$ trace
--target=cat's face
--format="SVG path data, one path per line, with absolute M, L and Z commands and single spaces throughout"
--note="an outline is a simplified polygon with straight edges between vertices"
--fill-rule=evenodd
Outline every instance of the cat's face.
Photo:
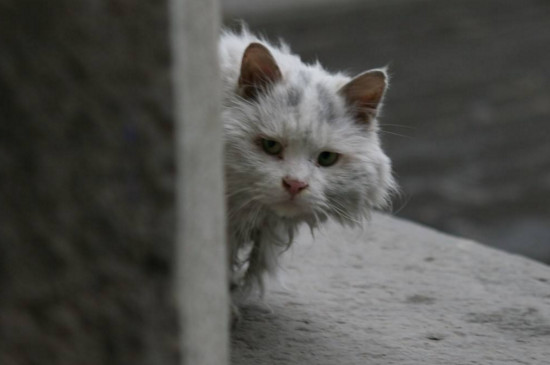
M 361 76 L 349 82 L 345 77 L 323 75 L 316 69 L 306 69 L 294 74 L 280 72 L 274 60 L 264 53 L 260 57 L 261 75 L 250 75 L 251 70 L 241 70 L 241 75 L 246 74 L 245 79 L 241 78 L 239 95 L 223 111 L 226 140 L 226 173 L 230 212 L 245 209 L 269 211 L 280 217 L 295 219 L 322 220 L 329 216 L 348 222 L 358 221 L 373 207 L 383 206 L 387 199 L 388 191 L 394 187 L 389 160 L 381 149 L 376 131 L 375 114 L 385 86 L 385 75 L 380 71 L 373 75 Z M 363 101 L 368 106 L 364 108 L 348 99 L 357 97 L 358 89 L 372 81 L 359 78 L 377 78 Z M 246 68 L 246 52 L 242 66 Z

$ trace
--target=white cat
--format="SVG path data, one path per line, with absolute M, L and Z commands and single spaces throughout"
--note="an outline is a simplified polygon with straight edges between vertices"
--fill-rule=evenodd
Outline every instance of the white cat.
M 225 32 L 220 39 L 219 51 L 223 81 L 223 99 L 222 116 L 225 132 L 225 163 L 228 231 L 232 288 L 247 288 L 256 283 L 262 291 L 263 275 L 276 269 L 278 256 L 291 244 L 298 226 L 304 222 L 313 228 L 329 217 L 343 224 L 360 224 L 372 209 L 387 206 L 390 194 L 396 186 L 392 176 L 390 160 L 381 149 L 378 134 L 377 118 L 388 82 L 385 69 L 370 70 L 352 78 L 340 73 L 330 74 L 318 64 L 306 65 L 284 45 L 276 46 L 251 34 L 245 29 L 239 33 Z

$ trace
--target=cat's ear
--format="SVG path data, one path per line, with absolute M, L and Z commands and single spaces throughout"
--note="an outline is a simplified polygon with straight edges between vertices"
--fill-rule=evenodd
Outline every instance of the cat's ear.
M 362 123 L 368 123 L 376 117 L 380 109 L 382 100 L 387 86 L 387 75 L 384 68 L 375 70 L 367 71 L 357 76 L 350 81 L 339 90 L 340 94 L 344 96 L 345 100 L 353 111 L 358 121 Z
M 280 80 L 282 77 L 280 70 L 275 60 L 270 52 L 266 47 L 259 43 L 251 43 L 246 49 L 243 56 L 238 84 L 238 92 L 242 97 L 250 99 L 255 99 L 261 92 L 266 90 L 270 86 Z

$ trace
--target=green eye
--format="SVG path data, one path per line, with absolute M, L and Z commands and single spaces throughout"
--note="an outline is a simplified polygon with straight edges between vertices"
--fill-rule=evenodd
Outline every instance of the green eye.
M 340 155 L 338 153 L 332 152 L 324 151 L 319 154 L 317 161 L 320 166 L 327 167 L 334 165 L 338 160 Z
M 283 148 L 281 144 L 279 142 L 271 140 L 266 139 L 262 139 L 261 141 L 262 147 L 265 152 L 270 155 L 277 155 L 281 153 Z

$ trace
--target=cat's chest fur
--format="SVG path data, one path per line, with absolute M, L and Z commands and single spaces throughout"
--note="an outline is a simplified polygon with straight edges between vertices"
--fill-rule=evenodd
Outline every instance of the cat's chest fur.
M 244 31 L 240 33 L 226 33 L 221 37 L 219 49 L 223 89 L 222 119 L 225 133 L 225 165 L 228 235 L 234 286 L 246 286 L 257 281 L 261 285 L 263 273 L 275 270 L 280 253 L 288 247 L 298 226 L 304 222 L 313 228 L 329 218 L 344 224 L 360 224 L 373 208 L 386 206 L 390 192 L 395 188 L 389 159 L 381 149 L 378 134 L 377 118 L 387 86 L 387 75 L 384 69 L 368 71 L 352 78 L 340 73 L 332 74 L 323 69 L 319 64 L 309 65 L 303 63 L 284 46 L 275 46 Z

